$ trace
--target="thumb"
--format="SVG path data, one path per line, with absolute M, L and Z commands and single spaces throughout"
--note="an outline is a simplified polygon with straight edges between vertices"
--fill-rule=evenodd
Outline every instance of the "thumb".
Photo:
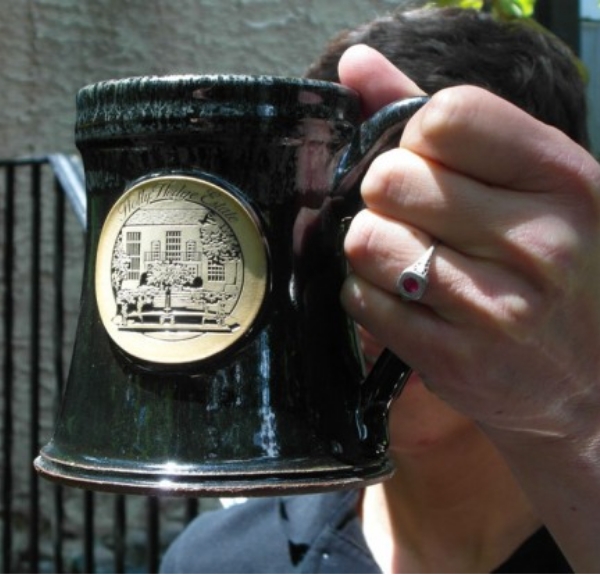
M 390 102 L 409 97 L 424 95 L 422 90 L 393 64 L 379 52 L 365 45 L 351 46 L 342 56 L 338 66 L 339 77 L 342 84 L 360 93 L 364 113 L 367 118 Z

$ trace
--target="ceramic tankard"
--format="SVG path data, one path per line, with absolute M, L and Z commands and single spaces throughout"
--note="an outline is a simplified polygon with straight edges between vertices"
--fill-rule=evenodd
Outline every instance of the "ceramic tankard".
M 383 479 L 393 471 L 387 455 L 387 408 L 409 370 L 389 352 L 370 376 L 364 377 L 353 325 L 341 308 L 338 296 L 345 272 L 342 242 L 348 220 L 360 207 L 358 184 L 373 156 L 396 143 L 407 120 L 426 100 L 422 98 L 396 102 L 361 124 L 359 95 L 337 84 L 293 78 L 216 75 L 145 77 L 103 82 L 83 88 L 77 95 L 76 141 L 84 162 L 88 200 L 88 233 L 82 304 L 69 378 L 54 435 L 35 462 L 37 470 L 51 479 L 89 489 L 171 495 L 251 495 L 354 487 Z

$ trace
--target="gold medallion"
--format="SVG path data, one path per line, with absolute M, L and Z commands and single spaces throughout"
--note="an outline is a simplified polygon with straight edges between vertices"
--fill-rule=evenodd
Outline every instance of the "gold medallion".
M 95 281 L 97 303 L 101 319 L 112 340 L 129 355 L 148 361 L 166 364 L 188 363 L 206 359 L 225 350 L 237 341 L 250 329 L 261 307 L 267 290 L 268 262 L 267 246 L 258 221 L 251 208 L 233 193 L 209 181 L 186 175 L 167 175 L 141 181 L 125 191 L 108 214 L 98 244 Z

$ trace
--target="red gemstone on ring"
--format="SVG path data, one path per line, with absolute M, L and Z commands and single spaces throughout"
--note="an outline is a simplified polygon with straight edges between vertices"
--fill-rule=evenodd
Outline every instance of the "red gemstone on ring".
M 418 292 L 420 288 L 420 284 L 419 283 L 415 278 L 410 277 L 405 279 L 402 283 L 402 286 L 406 293 L 414 293 Z

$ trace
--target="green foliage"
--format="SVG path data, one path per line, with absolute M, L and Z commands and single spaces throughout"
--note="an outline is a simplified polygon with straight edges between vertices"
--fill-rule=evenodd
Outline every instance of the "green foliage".
M 530 18 L 533 14 L 536 0 L 437 0 L 433 3 L 439 6 L 452 6 L 464 8 L 483 9 L 491 12 L 496 16 L 503 19 L 524 18 Z
M 508 17 L 523 18 L 531 17 L 533 15 L 535 6 L 535 0 L 499 0 L 493 4 L 496 4 L 495 8 L 499 13 L 499 15 L 503 15 Z
M 481 9 L 483 6 L 483 0 L 437 0 L 430 3 L 442 7 L 455 7 L 468 8 Z
M 547 30 L 533 18 L 535 6 L 537 0 L 434 0 L 429 4 L 441 7 L 451 7 L 468 8 L 487 11 L 492 13 L 496 17 L 504 20 L 519 19 L 524 19 L 528 25 L 535 26 L 547 33 L 551 33 Z M 579 58 L 573 55 L 574 61 L 583 79 L 587 82 L 589 75 L 584 65 Z M 600 7 L 600 0 L 598 0 L 598 4 Z
M 432 3 L 442 7 L 457 7 L 468 8 L 481 9 L 484 3 L 483 0 L 438 0 Z

